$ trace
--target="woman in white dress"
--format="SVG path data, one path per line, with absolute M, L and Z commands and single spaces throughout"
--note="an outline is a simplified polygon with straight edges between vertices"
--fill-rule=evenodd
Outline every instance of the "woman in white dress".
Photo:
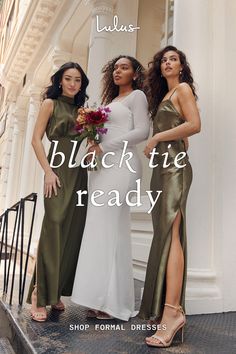
M 141 90 L 144 77 L 144 70 L 141 64 L 134 58 L 127 56 L 119 56 L 109 62 L 103 69 L 103 83 L 102 104 L 108 105 L 110 109 L 109 120 L 105 125 L 108 129 L 107 134 L 102 136 L 102 141 L 100 145 L 95 144 L 89 148 L 89 152 L 94 151 L 102 157 L 106 152 L 114 152 L 115 155 L 109 154 L 105 161 L 107 165 L 114 165 L 110 168 L 101 167 L 98 171 L 89 172 L 89 201 L 87 212 L 87 218 L 76 273 L 72 296 L 72 301 L 88 308 L 88 316 L 103 319 L 116 318 L 126 321 L 136 315 L 135 308 L 130 231 L 130 213 L 129 206 L 126 202 L 126 196 L 128 192 L 136 187 L 136 180 L 141 177 L 141 166 L 136 147 L 136 145 L 148 138 L 150 126 L 146 96 Z M 124 146 L 124 141 L 128 141 L 126 151 L 134 154 L 127 164 L 124 160 L 120 168 L 119 164 Z M 96 203 L 103 206 L 96 206 L 91 202 L 90 197 L 94 190 L 100 190 L 105 193 L 96 199 Z M 113 190 L 118 191 L 120 206 L 115 204 L 114 192 L 108 193 Z

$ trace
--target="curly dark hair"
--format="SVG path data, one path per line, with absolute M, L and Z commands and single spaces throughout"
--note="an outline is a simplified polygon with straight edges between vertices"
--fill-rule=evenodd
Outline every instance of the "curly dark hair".
M 81 82 L 82 80 L 80 91 L 74 96 L 74 100 L 75 104 L 79 106 L 83 106 L 85 102 L 86 99 L 88 99 L 88 95 L 86 93 L 86 89 L 89 83 L 89 81 L 86 75 L 81 67 L 78 63 L 72 62 L 67 62 L 60 67 L 57 72 L 53 74 L 50 79 L 52 84 L 50 86 L 46 87 L 45 91 L 43 94 L 43 99 L 49 98 L 53 99 L 57 99 L 62 93 L 62 88 L 60 84 L 63 76 L 63 73 L 67 70 L 73 68 L 77 69 L 80 72 L 81 76 Z
M 137 79 L 132 81 L 132 86 L 134 90 L 137 89 L 143 90 L 143 86 L 145 77 L 145 70 L 141 63 L 133 57 L 126 55 L 119 55 L 111 60 L 103 67 L 102 72 L 104 74 L 102 80 L 103 87 L 102 92 L 102 104 L 108 105 L 114 98 L 118 96 L 119 92 L 119 86 L 114 83 L 113 78 L 113 73 L 115 64 L 118 60 L 122 58 L 126 58 L 131 62 L 134 72 L 137 73 Z
M 168 91 L 167 80 L 162 76 L 161 71 L 161 60 L 166 52 L 171 51 L 175 51 L 179 56 L 182 67 L 181 74 L 179 78 L 180 82 L 184 82 L 188 83 L 191 88 L 196 100 L 197 100 L 197 95 L 196 95 L 194 83 L 192 75 L 189 64 L 184 53 L 173 46 L 169 45 L 164 48 L 155 54 L 152 61 L 148 63 L 149 68 L 145 82 L 144 87 L 145 92 L 146 92 L 149 105 L 149 110 L 153 119 L 158 109 L 159 105 Z

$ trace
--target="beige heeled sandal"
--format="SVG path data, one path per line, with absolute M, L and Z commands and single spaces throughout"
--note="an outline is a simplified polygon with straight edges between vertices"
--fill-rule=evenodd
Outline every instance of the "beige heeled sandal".
M 169 307 L 181 312 L 183 316 L 183 322 L 179 325 L 177 327 L 173 332 L 169 340 L 167 341 L 163 338 L 155 334 L 150 337 L 147 337 L 146 339 L 146 343 L 148 346 L 155 347 L 165 348 L 171 346 L 173 340 L 176 334 L 180 329 L 182 333 L 181 337 L 182 341 L 183 344 L 184 336 L 184 327 L 186 323 L 185 313 L 184 312 L 182 307 L 180 306 L 175 306 L 165 303 L 165 306 Z M 152 337 L 153 338 L 161 343 L 157 343 L 156 341 L 152 341 Z
M 31 319 L 38 322 L 45 322 L 47 319 L 47 312 L 45 307 L 45 312 L 37 311 L 38 307 L 37 306 L 37 286 L 35 285 L 31 295 L 31 302 L 32 306 L 31 311 Z

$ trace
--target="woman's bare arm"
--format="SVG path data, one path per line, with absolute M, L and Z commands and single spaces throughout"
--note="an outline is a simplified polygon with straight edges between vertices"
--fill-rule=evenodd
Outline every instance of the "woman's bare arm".
M 60 182 L 58 177 L 53 171 L 48 162 L 42 141 L 44 135 L 46 130 L 47 125 L 52 113 L 53 109 L 53 102 L 50 98 L 43 101 L 36 123 L 33 134 L 32 141 L 32 145 L 38 160 L 44 171 L 45 175 L 44 187 L 44 191 L 45 197 L 52 197 L 52 191 L 54 191 L 54 194 L 57 195 L 57 186 L 61 187 L 60 186 Z
M 177 94 L 178 102 L 182 112 L 183 112 L 183 117 L 185 118 L 185 122 L 174 128 L 155 134 L 149 141 L 144 151 L 145 155 L 149 157 L 150 152 L 159 142 L 164 141 L 169 141 L 183 139 L 188 137 L 199 132 L 200 132 L 201 125 L 199 113 L 197 107 L 196 102 L 191 89 L 189 85 L 185 83 L 181 83 L 176 92 Z

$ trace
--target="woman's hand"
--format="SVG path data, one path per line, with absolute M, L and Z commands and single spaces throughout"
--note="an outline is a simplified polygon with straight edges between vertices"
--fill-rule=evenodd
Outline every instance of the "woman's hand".
M 45 173 L 44 182 L 44 194 L 46 199 L 47 197 L 51 198 L 53 191 L 56 197 L 57 195 L 57 187 L 61 187 L 60 181 L 57 175 L 51 170 L 49 170 L 49 171 Z
M 144 153 L 147 158 L 150 158 L 150 154 L 153 149 L 155 148 L 158 143 L 158 134 L 157 134 L 153 136 L 149 141 L 146 146 L 144 150 Z
M 91 153 L 95 152 L 95 155 L 98 155 L 102 153 L 102 151 L 99 146 L 99 145 L 95 143 L 92 145 L 90 145 L 87 151 L 87 153 Z M 94 156 L 90 155 L 86 157 L 86 161 L 89 163 L 92 161 L 93 157 Z
M 94 145 L 93 143 L 93 145 L 89 147 L 88 152 L 89 153 L 90 153 L 95 151 L 95 155 L 99 155 L 103 152 L 102 151 L 99 146 L 99 145 L 95 143 Z
M 89 138 L 87 138 L 87 146 L 91 146 L 95 144 L 95 141 Z

